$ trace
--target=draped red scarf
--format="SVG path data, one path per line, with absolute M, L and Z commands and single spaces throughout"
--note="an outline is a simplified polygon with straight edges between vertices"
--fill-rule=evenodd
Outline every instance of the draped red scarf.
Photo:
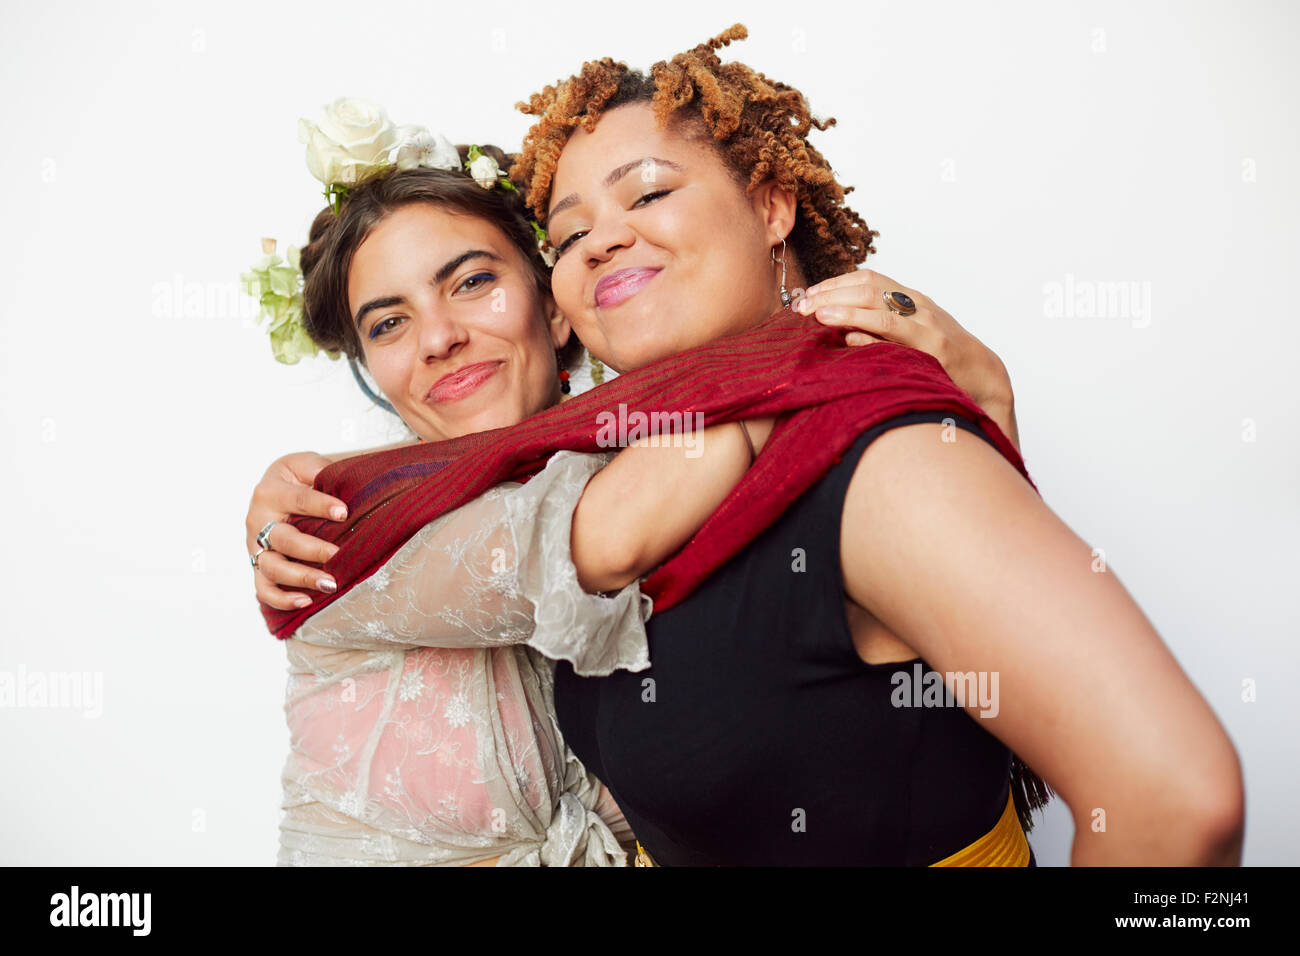
M 926 353 L 891 343 L 844 347 L 841 331 L 786 309 L 744 332 L 662 359 L 508 427 L 344 459 L 320 471 L 314 487 L 347 502 L 350 516 L 343 522 L 297 516 L 291 523 L 300 530 L 340 546 L 340 550 L 324 567 L 339 585 L 334 595 L 306 591 L 314 600 L 308 608 L 284 611 L 261 605 L 268 627 L 278 638 L 289 638 L 306 619 L 376 571 L 423 525 L 504 481 L 524 481 L 541 470 L 555 451 L 604 452 L 601 413 L 675 413 L 693 424 L 701 411 L 705 426 L 751 417 L 781 415 L 763 451 L 735 488 L 686 546 L 641 583 L 658 612 L 678 603 L 775 520 L 826 472 L 862 432 L 885 420 L 910 411 L 940 409 L 975 420 L 1002 453 L 1033 486 L 1019 453 L 989 416 Z
M 780 416 L 760 456 L 695 537 L 640 584 L 659 613 L 677 604 L 771 524 L 830 468 L 866 429 L 910 410 L 947 410 L 975 421 L 1009 462 L 1034 486 L 1016 449 L 994 422 L 926 353 L 891 343 L 847 348 L 840 331 L 786 308 L 748 330 L 657 361 L 509 427 L 342 460 L 320 471 L 314 487 L 347 502 L 350 516 L 343 522 L 297 516 L 291 523 L 300 530 L 340 546 L 339 552 L 323 567 L 339 585 L 333 596 L 307 590 L 314 602 L 306 608 L 284 611 L 261 605 L 268 627 L 279 638 L 289 638 L 307 618 L 375 572 L 423 525 L 504 481 L 527 481 L 556 451 L 603 452 L 601 413 L 678 413 L 693 425 L 701 411 L 705 426 L 751 417 Z M 1020 763 L 1024 794 L 1015 794 L 1022 821 L 1031 827 L 1026 806 L 1042 806 L 1051 791 Z

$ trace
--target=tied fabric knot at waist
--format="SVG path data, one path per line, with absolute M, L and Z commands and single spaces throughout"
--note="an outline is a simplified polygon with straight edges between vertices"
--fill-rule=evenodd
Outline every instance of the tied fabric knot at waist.
M 560 797 L 554 814 L 544 833 L 541 844 L 519 848 L 501 857 L 497 866 L 545 866 L 549 867 L 586 866 L 626 866 L 626 854 L 608 826 L 598 813 L 588 808 L 572 793 L 564 793 Z

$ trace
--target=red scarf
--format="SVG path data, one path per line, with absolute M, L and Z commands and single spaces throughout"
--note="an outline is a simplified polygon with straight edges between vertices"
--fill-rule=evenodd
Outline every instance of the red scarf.
M 745 332 L 717 340 L 621 375 L 604 385 L 509 427 L 345 459 L 320 471 L 314 487 L 347 502 L 350 516 L 343 522 L 297 516 L 291 523 L 300 530 L 341 546 L 325 567 L 339 585 L 333 596 L 309 590 L 314 602 L 305 609 L 284 611 L 261 605 L 268 627 L 279 638 L 289 638 L 307 618 L 375 572 L 423 525 L 504 481 L 525 481 L 543 468 L 554 451 L 604 452 L 601 412 L 681 413 L 693 426 L 700 411 L 706 426 L 751 417 L 780 416 L 761 454 L 726 499 L 685 546 L 641 583 L 659 613 L 677 604 L 771 524 L 828 470 L 866 429 L 909 411 L 944 410 L 971 418 L 1033 487 L 1019 453 L 991 418 L 925 353 L 889 342 L 846 348 L 840 330 L 785 309 Z M 1017 758 L 1012 767 L 1013 793 L 1025 829 L 1033 827 L 1029 809 L 1043 806 L 1052 791 Z
M 291 523 L 300 530 L 340 546 L 340 551 L 324 567 L 339 584 L 334 595 L 305 591 L 315 599 L 308 608 L 284 611 L 261 605 L 268 627 L 279 638 L 289 638 L 306 619 L 377 570 L 423 525 L 504 481 L 525 481 L 542 469 L 555 450 L 598 452 L 614 450 L 600 445 L 604 412 L 680 413 L 693 424 L 699 411 L 706 426 L 742 418 L 781 415 L 763 451 L 735 488 L 686 546 L 641 583 L 659 612 L 678 603 L 775 520 L 826 472 L 862 432 L 885 420 L 909 411 L 939 409 L 975 420 L 1005 457 L 1033 484 L 1016 449 L 997 426 L 928 354 L 889 342 L 846 348 L 839 331 L 786 309 L 748 330 L 655 362 L 509 427 L 349 458 L 326 467 L 318 474 L 314 487 L 348 503 L 349 517 L 343 522 L 297 516 Z

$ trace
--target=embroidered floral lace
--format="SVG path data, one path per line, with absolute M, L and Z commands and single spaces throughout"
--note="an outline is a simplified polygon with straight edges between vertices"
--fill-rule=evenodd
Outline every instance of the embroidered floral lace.
M 285 707 L 292 745 L 282 776 L 284 793 L 279 860 L 280 865 L 464 865 L 500 856 L 497 865 L 627 865 L 623 847 L 632 837 L 614 801 L 566 747 L 555 720 L 552 694 L 554 659 L 568 659 L 581 675 L 605 675 L 619 668 L 636 671 L 650 666 L 644 625 L 653 607 L 636 582 L 609 596 L 588 595 L 579 587 L 569 551 L 572 514 L 588 480 L 613 457 L 561 451 L 528 484 L 506 483 L 426 525 L 376 573 L 313 616 L 287 642 L 289 673 Z

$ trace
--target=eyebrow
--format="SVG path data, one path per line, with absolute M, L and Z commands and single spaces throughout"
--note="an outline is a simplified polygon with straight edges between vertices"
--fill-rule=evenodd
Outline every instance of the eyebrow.
M 479 249 L 472 249 L 464 252 L 450 260 L 438 269 L 431 283 L 438 286 L 454 273 L 464 263 L 477 258 L 486 258 L 493 261 L 504 263 L 505 261 L 502 257 L 490 251 Z M 367 315 L 372 311 L 406 303 L 404 296 L 387 296 L 373 299 L 361 306 L 357 313 L 355 320 L 358 330 Z
M 624 164 L 611 171 L 602 182 L 603 187 L 611 187 L 630 172 L 644 164 L 647 160 L 657 165 L 662 165 L 678 172 L 684 172 L 684 167 L 671 161 L 656 157 L 647 156 Z M 555 204 L 547 215 L 548 222 L 555 217 L 558 213 L 579 203 L 579 196 L 575 193 L 571 193 Z

